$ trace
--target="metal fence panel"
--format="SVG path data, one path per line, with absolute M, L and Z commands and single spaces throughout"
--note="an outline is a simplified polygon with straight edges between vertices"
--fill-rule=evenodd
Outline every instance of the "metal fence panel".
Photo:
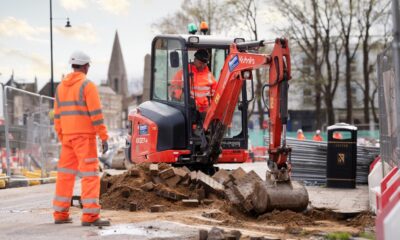
M 47 177 L 49 171 L 56 170 L 57 161 L 59 153 L 59 146 L 56 135 L 53 129 L 53 121 L 50 114 L 53 104 L 53 99 L 33 93 L 7 86 L 4 89 L 4 113 L 5 121 L 4 132 L 7 157 L 7 176 L 26 174 L 27 171 L 39 174 L 43 177 Z
M 398 138 L 397 113 L 400 106 L 397 102 L 396 97 L 396 91 L 397 87 L 400 83 L 395 76 L 393 61 L 392 48 L 390 47 L 381 52 L 378 56 L 377 72 L 379 85 L 379 110 L 380 132 L 380 145 L 381 149 L 380 153 L 382 161 L 386 162 L 392 167 L 400 165 L 397 148 Z M 386 175 L 387 171 L 382 173 Z

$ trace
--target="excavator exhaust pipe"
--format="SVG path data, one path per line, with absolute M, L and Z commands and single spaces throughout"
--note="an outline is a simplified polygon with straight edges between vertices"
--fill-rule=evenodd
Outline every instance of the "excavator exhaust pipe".
M 252 201 L 255 211 L 259 214 L 261 214 L 275 210 L 289 210 L 299 212 L 306 210 L 309 202 L 309 198 L 307 190 L 304 186 L 297 182 L 292 181 L 276 182 L 272 183 L 268 182 L 257 182 L 254 187 L 254 191 L 252 195 Z

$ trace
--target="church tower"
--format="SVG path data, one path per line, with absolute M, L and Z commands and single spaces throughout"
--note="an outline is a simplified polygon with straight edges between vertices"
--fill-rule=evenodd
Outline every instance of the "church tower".
M 111 57 L 109 65 L 108 74 L 107 85 L 111 87 L 115 92 L 116 93 L 123 96 L 123 98 L 129 97 L 128 96 L 128 92 L 127 75 L 120 44 L 118 34 L 116 30 L 113 46 Z

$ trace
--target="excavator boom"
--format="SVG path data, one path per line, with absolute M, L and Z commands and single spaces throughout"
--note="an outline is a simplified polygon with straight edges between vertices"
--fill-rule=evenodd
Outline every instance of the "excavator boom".
M 209 137 L 209 142 L 207 150 L 210 157 L 211 161 L 215 163 L 220 153 L 220 149 L 223 137 L 227 127 L 231 124 L 234 110 L 239 97 L 242 86 L 245 80 L 252 80 L 252 71 L 261 68 L 269 67 L 269 82 L 264 85 L 269 87 L 270 141 L 270 159 L 279 166 L 285 166 L 288 154 L 291 149 L 286 147 L 285 141 L 282 137 L 282 132 L 286 132 L 287 112 L 287 99 L 288 81 L 291 77 L 290 56 L 290 52 L 286 39 L 276 39 L 274 47 L 271 55 L 259 54 L 244 51 L 249 48 L 260 47 L 264 46 L 264 41 L 253 42 L 242 44 L 237 44 L 233 43 L 230 47 L 230 53 L 227 57 L 218 82 L 217 88 L 208 110 L 202 127 Z

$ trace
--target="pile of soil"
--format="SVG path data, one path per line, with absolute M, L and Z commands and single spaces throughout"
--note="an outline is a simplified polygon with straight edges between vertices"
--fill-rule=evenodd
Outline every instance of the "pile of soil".
M 186 209 L 188 209 L 178 201 L 171 201 L 155 194 L 155 190 L 162 189 L 169 190 L 180 194 L 187 195 L 191 194 L 189 188 L 181 186 L 171 189 L 164 184 L 160 183 L 154 185 L 154 189 L 151 191 L 146 191 L 141 188 L 146 183 L 152 182 L 152 178 L 149 169 L 149 163 L 143 163 L 135 167 L 138 171 L 138 175 L 132 176 L 130 170 L 122 174 L 113 176 L 109 175 L 104 175 L 101 180 L 102 184 L 107 184 L 107 190 L 101 194 L 100 201 L 102 208 L 116 210 L 129 210 L 131 203 L 137 203 L 137 210 L 148 209 L 152 206 L 157 205 L 163 205 L 165 210 L 172 211 Z M 168 164 L 161 163 L 159 166 L 160 171 L 170 167 Z
M 153 176 L 149 169 L 150 164 L 144 163 L 135 166 L 135 174 L 132 174 L 132 169 L 120 175 L 104 175 L 101 180 L 103 188 L 105 185 L 105 190 L 101 193 L 100 203 L 104 209 L 121 210 L 129 210 L 131 203 L 137 204 L 137 210 L 149 210 L 152 205 L 163 205 L 165 211 L 177 211 L 190 209 L 190 207 L 182 203 L 181 199 L 169 199 L 156 193 L 161 190 L 171 192 L 190 199 L 198 199 L 202 208 L 218 209 L 221 213 L 205 213 L 204 217 L 220 220 L 227 224 L 238 226 L 242 223 L 250 221 L 258 223 L 264 223 L 270 225 L 276 225 L 285 226 L 289 232 L 295 231 L 304 226 L 314 226 L 319 224 L 318 221 L 329 221 L 336 222 L 361 229 L 375 226 L 375 220 L 371 213 L 365 212 L 359 214 L 351 218 L 347 218 L 342 215 L 327 209 L 309 209 L 303 212 L 299 213 L 288 210 L 282 211 L 277 210 L 258 216 L 248 212 L 245 212 L 227 199 L 222 195 L 214 194 L 206 191 L 204 196 L 197 195 L 197 190 L 202 189 L 199 184 L 188 183 L 184 184 L 183 177 L 181 182 L 173 187 L 168 186 L 165 182 L 161 181 L 155 182 L 154 173 Z M 172 167 L 169 164 L 158 164 L 159 172 Z M 154 183 L 154 188 L 150 190 L 142 188 L 146 183 Z M 212 204 L 207 205 L 202 201 L 205 199 L 211 200 Z

